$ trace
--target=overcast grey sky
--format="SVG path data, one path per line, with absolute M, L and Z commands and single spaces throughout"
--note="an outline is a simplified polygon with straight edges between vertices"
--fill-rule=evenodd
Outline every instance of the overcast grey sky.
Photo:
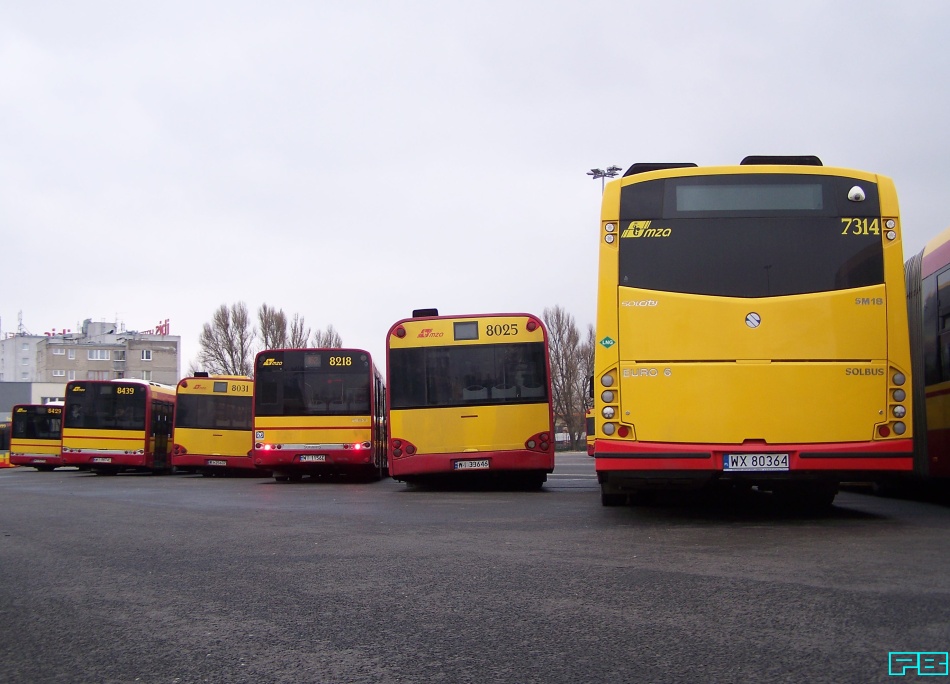
M 0 221 L 3 237 L 2 332 L 16 331 L 18 311 L 30 333 L 74 327 L 85 318 L 122 321 L 130 329 L 148 329 L 164 318 L 182 339 L 182 371 L 196 357 L 201 326 L 222 303 L 268 304 L 303 316 L 314 329 L 333 323 L 346 345 L 367 348 L 381 363 L 388 326 L 418 307 L 437 307 L 444 313 L 528 311 L 561 304 L 584 326 L 594 321 L 600 183 L 584 175 L 591 168 L 645 161 L 692 161 L 703 165 L 736 163 L 747 154 L 817 154 L 826 163 L 890 175 L 898 185 L 907 257 L 949 224 L 947 113 L 950 109 L 950 3 L 939 1 L 654 2 L 567 2 L 323 1 L 262 3 L 233 1 L 56 3 L 7 1 L 0 3 Z

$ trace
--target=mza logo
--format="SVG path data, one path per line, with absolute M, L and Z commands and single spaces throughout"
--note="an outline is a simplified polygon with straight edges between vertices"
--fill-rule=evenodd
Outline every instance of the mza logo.
M 888 675 L 893 676 L 905 676 L 909 673 L 918 676 L 950 676 L 950 669 L 948 665 L 950 661 L 950 653 L 946 652 L 889 652 L 888 656 L 889 668 Z
M 426 328 L 421 330 L 417 338 L 426 338 L 431 337 L 436 338 L 444 336 L 444 332 L 438 332 L 434 331 L 430 328 Z
M 266 358 L 262 365 L 265 366 L 282 366 L 282 362 L 274 358 Z
M 650 227 L 652 222 L 648 221 L 633 221 L 621 232 L 621 238 L 647 238 L 651 237 L 658 238 L 669 237 L 671 234 L 671 228 L 654 228 Z

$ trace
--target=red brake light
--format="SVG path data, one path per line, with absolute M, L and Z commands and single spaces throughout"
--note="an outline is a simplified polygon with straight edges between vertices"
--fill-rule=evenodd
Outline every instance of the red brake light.
M 538 322 L 533 319 L 529 319 L 526 325 L 527 331 L 532 332 L 538 328 Z
M 406 335 L 406 331 L 404 327 L 403 326 L 399 326 L 395 331 L 394 333 L 396 337 L 400 338 L 400 339 L 405 337 Z

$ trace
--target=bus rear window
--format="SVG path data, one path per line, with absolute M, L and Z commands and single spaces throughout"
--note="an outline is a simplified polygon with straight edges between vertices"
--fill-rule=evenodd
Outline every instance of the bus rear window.
M 390 401 L 393 409 L 444 407 L 483 404 L 547 402 L 548 398 L 544 343 L 527 343 L 391 349 L 389 358 L 390 370 Z
M 884 283 L 882 221 L 876 184 L 849 178 L 765 174 L 679 178 L 644 182 L 622 187 L 618 284 L 626 287 L 691 294 L 748 298 L 793 295 L 864 287 Z M 848 193 L 857 184 L 866 198 L 861 202 L 848 201 Z

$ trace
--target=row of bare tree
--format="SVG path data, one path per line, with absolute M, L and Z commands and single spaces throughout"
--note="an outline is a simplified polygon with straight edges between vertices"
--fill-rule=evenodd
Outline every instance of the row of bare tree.
M 247 306 L 243 301 L 230 305 L 222 304 L 213 314 L 211 323 L 204 323 L 199 341 L 198 369 L 193 364 L 190 371 L 203 370 L 213 374 L 242 375 L 253 376 L 253 359 L 257 352 L 266 349 L 315 347 L 320 348 L 342 348 L 342 339 L 332 325 L 311 334 L 311 329 L 305 326 L 304 318 L 296 313 L 290 322 L 283 310 L 262 304 L 257 313 L 257 327 L 253 324 Z
M 297 313 L 289 321 L 283 310 L 263 304 L 257 311 L 257 326 L 253 323 L 245 303 L 239 302 L 229 306 L 223 303 L 214 313 L 211 322 L 204 324 L 199 341 L 200 347 L 198 361 L 201 370 L 214 374 L 253 375 L 253 360 L 257 351 L 267 349 L 314 347 L 319 348 L 342 348 L 342 338 L 331 325 L 312 333 Z M 569 432 L 572 449 L 579 450 L 585 429 L 586 410 L 591 406 L 588 388 L 593 369 L 594 327 L 590 324 L 583 334 L 578 327 L 573 316 L 560 306 L 544 308 L 543 319 L 548 331 L 551 362 L 551 381 L 553 409 L 558 427 Z M 192 365 L 191 372 L 199 370 Z

